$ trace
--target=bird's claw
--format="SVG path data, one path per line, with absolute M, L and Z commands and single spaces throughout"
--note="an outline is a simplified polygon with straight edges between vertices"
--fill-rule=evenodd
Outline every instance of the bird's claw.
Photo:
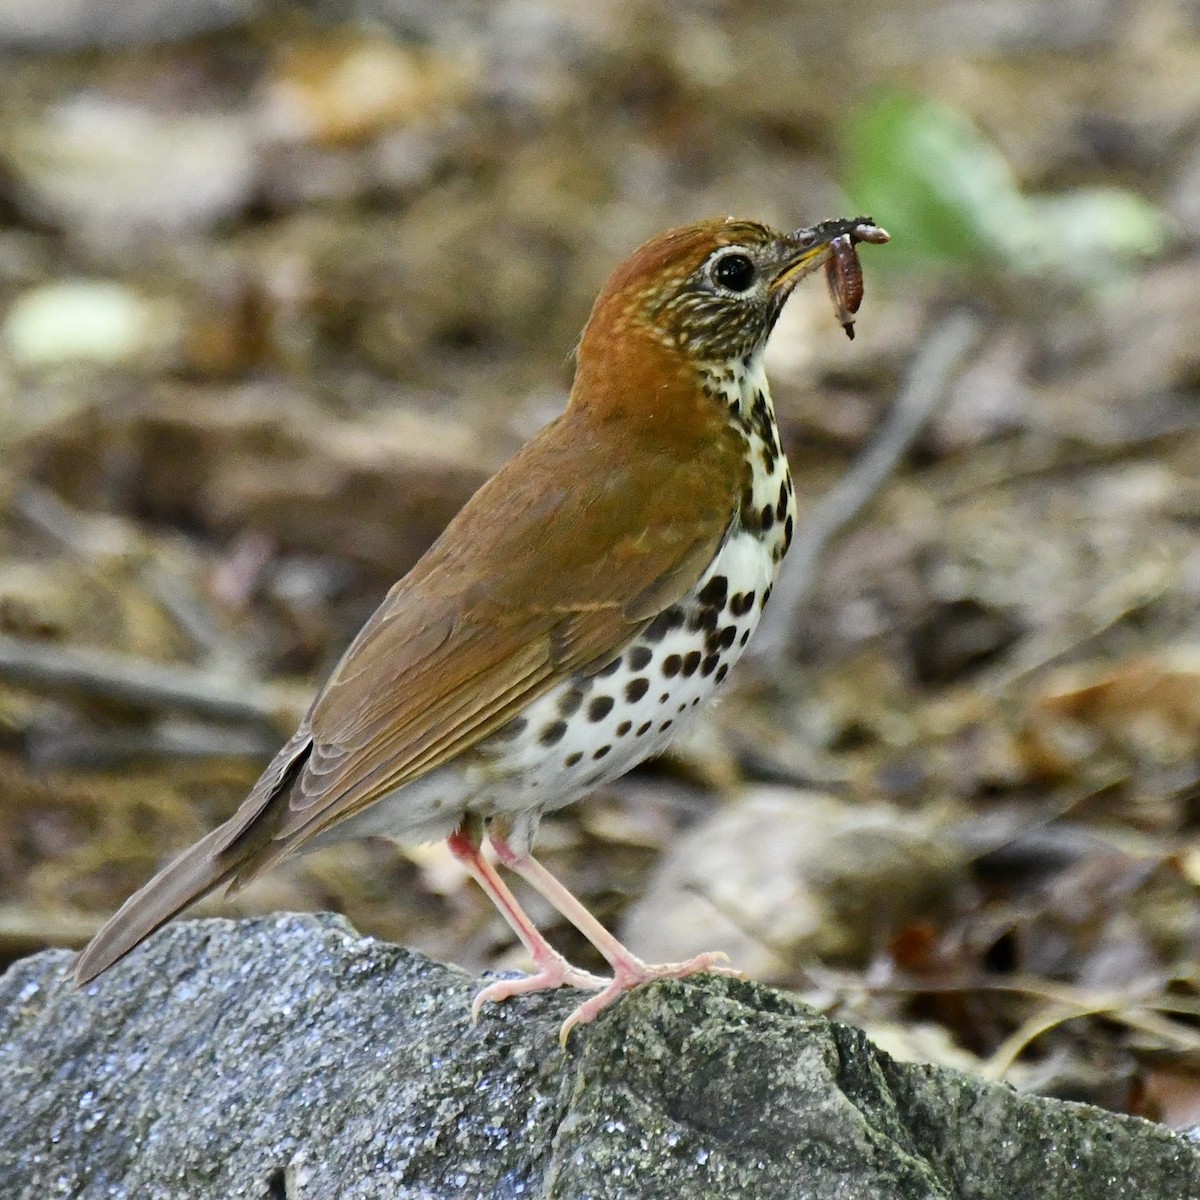
M 576 1007 L 563 1023 L 559 1035 L 560 1046 L 566 1051 L 570 1033 L 575 1026 L 589 1022 L 627 991 L 650 982 L 669 979 L 682 979 L 698 973 L 708 973 L 734 978 L 745 978 L 744 973 L 734 968 L 717 965 L 729 961 L 728 955 L 719 951 L 703 953 L 685 962 L 662 964 L 647 964 L 635 959 L 620 963 L 616 966 L 613 978 L 599 992 Z
M 564 960 L 552 961 L 541 966 L 534 974 L 515 978 L 498 980 L 481 989 L 473 999 L 470 1012 L 471 1025 L 475 1025 L 485 1004 L 496 1002 L 502 1002 L 515 996 L 566 987 L 572 987 L 584 990 L 600 990 L 609 986 L 611 980 L 571 966 Z

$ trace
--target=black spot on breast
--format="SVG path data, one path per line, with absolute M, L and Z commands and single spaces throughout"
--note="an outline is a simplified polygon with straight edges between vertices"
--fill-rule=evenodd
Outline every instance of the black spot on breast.
M 650 662 L 653 656 L 653 652 L 647 646 L 635 646 L 630 652 L 628 658 L 629 665 L 632 670 L 639 671 L 645 668 Z
M 712 674 L 718 666 L 720 660 L 719 655 L 714 653 L 705 657 L 701 665 L 700 670 L 701 675 L 706 677 Z
M 697 599 L 703 606 L 722 608 L 725 604 L 728 591 L 728 581 L 724 575 L 717 575 L 712 578 L 698 594 Z
M 660 694 L 659 700 L 659 704 L 666 704 L 670 699 L 670 693 L 665 691 Z
M 601 721 L 613 708 L 614 702 L 611 696 L 601 695 L 594 698 L 588 705 L 588 717 L 590 721 L 595 722 Z
M 774 423 L 765 396 L 760 390 L 756 396 L 752 411 L 751 422 L 754 429 L 771 455 L 778 456 L 779 452 Z
M 716 628 L 719 616 L 719 610 L 714 608 L 700 608 L 693 613 L 688 623 L 689 631 L 698 632 L 702 630 L 712 630 Z
M 760 524 L 761 530 L 765 532 L 770 530 L 774 524 L 775 516 L 773 507 L 768 504 L 763 507 L 760 514 Z
M 682 666 L 682 657 L 678 654 L 671 654 L 664 659 L 662 665 L 662 674 L 666 677 L 670 678 L 678 674 Z
M 619 670 L 621 666 L 621 657 L 619 655 L 595 674 L 599 678 L 611 676 Z
M 643 677 L 639 677 L 632 680 L 626 685 L 625 692 L 625 697 L 628 702 L 635 703 L 643 698 L 649 690 L 649 682 L 647 678 Z
M 693 675 L 699 667 L 702 656 L 699 651 L 691 651 L 683 658 L 682 672 L 685 677 L 689 677 Z
M 629 733 L 633 723 L 627 719 L 618 725 L 615 732 L 618 736 L 622 737 Z
M 719 685 L 724 679 L 727 676 L 729 668 L 727 664 L 722 663 L 718 668 L 714 676 L 714 682 Z
M 584 690 L 578 687 L 572 687 L 561 696 L 558 702 L 558 708 L 561 715 L 568 717 L 574 714 L 580 707 L 585 695 Z
M 684 613 L 676 606 L 672 606 L 661 613 L 647 626 L 642 636 L 651 641 L 659 641 L 671 631 L 680 627 L 684 622 Z
M 519 716 L 511 720 L 494 732 L 493 737 L 502 741 L 510 741 L 520 736 L 526 729 L 528 725 L 527 718 Z
M 760 606 L 765 607 L 771 596 L 773 588 L 773 584 L 768 584 L 763 594 Z
M 785 553 L 790 546 L 793 535 L 793 519 L 791 515 L 787 515 L 784 530 L 785 534 L 784 539 L 784 549 Z
M 636 736 L 640 737 L 647 733 L 651 727 L 652 722 L 647 721 L 640 725 L 636 731 Z
M 600 760 L 610 753 L 611 749 L 611 745 L 606 744 L 598 748 L 592 755 L 593 760 Z
M 736 626 L 731 624 L 722 629 L 719 639 L 719 646 L 723 649 L 729 649 L 733 644 L 737 634 L 737 630 Z
M 748 613 L 753 605 L 755 598 L 755 592 L 751 591 L 736 594 L 730 601 L 730 611 L 733 616 L 740 617 Z
M 674 723 L 672 719 L 668 719 L 660 724 L 659 728 L 660 732 L 665 732 L 671 728 Z
M 777 521 L 783 521 L 787 513 L 788 499 L 785 489 L 781 488 L 780 495 L 775 508 L 775 516 Z
M 564 765 L 569 768 L 575 766 L 581 761 L 583 756 L 581 752 L 575 751 L 565 757 L 564 761 Z
M 743 647 L 746 645 L 749 639 L 751 631 L 748 629 L 743 631 L 739 640 L 739 645 Z
M 549 746 L 556 744 L 565 735 L 567 728 L 566 721 L 560 719 L 546 726 L 539 735 L 539 740 L 542 745 Z

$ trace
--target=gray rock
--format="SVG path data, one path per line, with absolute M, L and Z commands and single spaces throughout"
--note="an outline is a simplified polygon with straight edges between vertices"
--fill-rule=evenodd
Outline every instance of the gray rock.
M 451 1200 L 521 1197 L 604 1200 L 673 1196 L 805 1200 L 996 1200 L 1038 1196 L 1044 1200 L 1182 1199 L 1200 1195 L 1200 1147 L 1162 1128 L 1083 1106 L 1030 1097 L 949 1070 L 896 1064 L 854 1029 L 828 1022 L 783 994 L 725 978 L 649 987 L 626 998 L 559 1052 L 556 1031 L 573 998 L 555 993 L 490 1008 L 473 1028 L 465 1017 L 475 983 L 462 972 L 358 935 L 340 918 L 283 916 L 246 922 L 200 921 L 174 924 L 112 973 L 80 992 L 69 984 L 70 954 L 56 950 L 17 962 L 0 981 L 0 1194 L 5 1200 L 260 1198 Z
M 6 141 L 5 158 L 19 184 L 17 203 L 35 219 L 51 223 L 94 245 L 110 249 L 134 248 L 146 237 L 168 238 L 191 232 L 208 232 L 241 213 L 252 198 L 259 179 L 262 147 L 251 117 L 224 111 L 162 112 L 86 90 L 51 107 L 13 129 Z
M 721 950 L 751 976 L 761 980 L 794 974 L 795 964 L 808 958 L 865 963 L 872 949 L 895 930 L 951 905 L 954 892 L 963 885 L 965 856 L 945 835 L 937 820 L 918 814 L 901 814 L 893 806 L 864 804 L 813 791 L 767 786 L 752 789 L 717 809 L 673 843 L 657 867 L 645 893 L 626 913 L 620 934 L 650 959 L 679 960 L 710 950 Z

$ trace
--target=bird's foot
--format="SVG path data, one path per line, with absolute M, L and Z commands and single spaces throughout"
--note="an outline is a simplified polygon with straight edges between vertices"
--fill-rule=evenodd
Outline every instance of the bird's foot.
M 586 1024 L 626 992 L 645 983 L 668 979 L 680 979 L 703 972 L 744 979 L 744 972 L 718 964 L 728 962 L 728 956 L 721 951 L 703 953 L 684 962 L 664 964 L 647 964 L 631 955 L 627 958 L 623 957 L 615 964 L 613 980 L 605 982 L 602 990 L 579 1005 L 568 1017 L 561 1027 L 559 1038 L 561 1046 L 565 1049 L 572 1029 L 579 1024 Z
M 558 954 L 543 957 L 535 964 L 536 970 L 532 975 L 495 981 L 478 992 L 471 1005 L 471 1023 L 476 1023 L 484 1005 L 494 1002 L 501 1002 L 515 996 L 566 987 L 571 987 L 586 990 L 598 990 L 607 988 L 613 982 L 608 979 L 574 967 Z

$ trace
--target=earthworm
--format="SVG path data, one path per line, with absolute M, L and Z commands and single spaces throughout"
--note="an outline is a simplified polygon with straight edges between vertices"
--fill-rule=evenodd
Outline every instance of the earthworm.
M 847 234 L 836 237 L 829 243 L 832 253 L 825 266 L 826 278 L 837 316 L 849 339 L 854 337 L 854 314 L 860 306 L 863 294 L 863 280 L 861 267 L 852 237 Z
M 889 241 L 887 232 L 873 224 L 869 218 L 862 217 L 852 222 L 839 223 L 846 231 L 832 238 L 829 243 L 831 254 L 825 265 L 826 278 L 838 319 L 849 338 L 854 339 L 854 315 L 860 307 L 863 295 L 863 275 L 856 248 L 858 241 L 879 244 Z

